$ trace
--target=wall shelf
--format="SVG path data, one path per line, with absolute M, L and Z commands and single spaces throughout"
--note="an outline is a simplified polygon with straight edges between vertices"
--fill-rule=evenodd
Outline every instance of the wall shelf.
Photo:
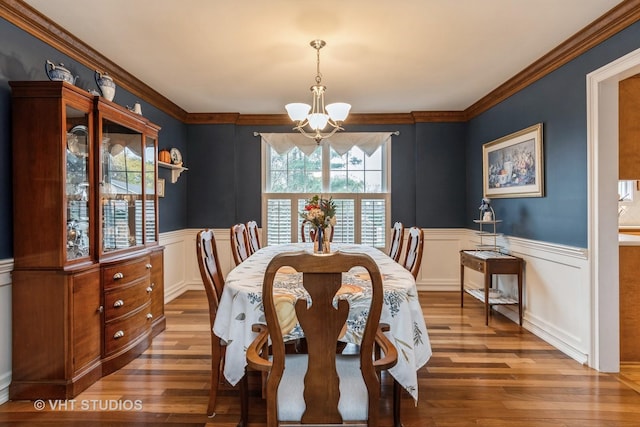
M 188 168 L 182 166 L 164 162 L 158 161 L 158 166 L 163 168 L 170 169 L 171 171 L 171 181 L 172 183 L 176 183 L 178 179 L 182 172 L 188 170 Z

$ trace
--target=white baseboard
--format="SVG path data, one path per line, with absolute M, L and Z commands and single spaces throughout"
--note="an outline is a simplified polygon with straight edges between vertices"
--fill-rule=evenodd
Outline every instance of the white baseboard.
M 0 260 L 0 404 L 9 401 L 9 386 L 11 382 L 12 374 L 12 338 L 11 340 L 12 329 L 11 290 L 12 292 L 11 272 L 13 269 L 13 259 L 7 259 L 5 260 Z
M 12 376 L 12 372 L 4 372 L 0 377 L 0 405 L 8 401 L 9 399 L 9 387 L 11 382 Z

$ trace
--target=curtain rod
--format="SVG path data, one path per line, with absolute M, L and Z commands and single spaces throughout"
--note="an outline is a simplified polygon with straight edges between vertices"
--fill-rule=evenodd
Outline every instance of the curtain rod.
M 259 136 L 262 134 L 259 132 L 254 131 L 253 134 L 255 138 L 255 136 Z M 391 132 L 391 134 L 396 135 L 396 136 L 400 134 L 400 131 L 396 130 L 398 131 Z M 356 133 L 358 132 L 354 132 L 352 133 Z

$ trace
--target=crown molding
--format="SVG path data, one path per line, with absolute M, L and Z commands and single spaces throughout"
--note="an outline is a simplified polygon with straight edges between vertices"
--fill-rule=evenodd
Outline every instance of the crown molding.
M 291 119 L 285 114 L 249 114 L 227 113 L 190 113 L 187 118 L 186 123 L 193 124 L 229 124 L 255 126 L 279 125 L 288 126 L 293 126 Z M 375 113 L 368 114 L 358 113 L 350 114 L 346 123 L 349 125 L 375 125 L 379 124 L 383 125 L 396 124 L 413 124 L 417 121 L 412 113 Z M 426 117 L 432 117 L 432 120 L 420 120 L 423 121 L 461 121 L 459 120 L 434 120 L 435 117 L 443 117 L 447 116 L 448 112 L 431 112 L 420 115 Z
M 240 115 L 239 113 L 187 113 L 185 119 L 182 121 L 186 124 L 237 124 L 239 119 Z
M 411 124 L 423 122 L 464 122 L 479 115 L 600 43 L 636 22 L 640 19 L 640 0 L 625 0 L 542 57 L 470 106 L 463 111 L 416 111 L 408 113 L 351 114 L 347 123 L 352 125 L 395 124 Z M 291 121 L 283 114 L 266 115 L 231 113 L 188 113 L 171 101 L 86 44 L 21 0 L 1 0 L 0 5 L 0 16 L 18 27 L 89 68 L 108 72 L 120 86 L 176 119 L 187 124 L 285 125 L 290 125 Z
M 415 111 L 411 113 L 416 123 L 425 122 L 464 122 L 468 120 L 467 116 L 465 111 Z
M 113 78 L 117 85 L 127 90 L 136 96 L 150 103 L 178 120 L 184 121 L 188 113 L 109 59 L 27 4 L 20 0 L 3 0 L 0 4 L 0 16 L 28 33 L 91 69 L 105 71 Z
M 640 0 L 625 0 L 605 14 L 578 32 L 522 71 L 514 76 L 466 109 L 467 120 L 477 116 L 491 108 L 522 89 L 540 79 L 574 59 L 580 55 L 636 22 L 640 19 Z

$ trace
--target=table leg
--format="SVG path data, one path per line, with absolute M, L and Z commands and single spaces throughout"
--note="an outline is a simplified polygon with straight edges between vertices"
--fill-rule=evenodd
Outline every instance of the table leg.
M 518 303 L 519 321 L 519 325 L 522 326 L 523 322 L 522 304 L 523 292 L 523 282 L 522 278 L 523 274 L 523 268 L 522 263 L 520 263 L 517 277 L 518 281 Z
M 398 382 L 394 378 L 393 383 L 393 419 L 394 427 L 403 427 L 401 420 L 401 394 L 402 388 Z
M 490 306 L 489 301 L 489 289 L 491 284 L 492 278 L 492 272 L 488 268 L 484 275 L 484 287 L 485 309 L 485 325 L 487 325 L 488 327 Z
M 461 307 L 463 307 L 464 295 L 464 269 L 465 269 L 464 265 L 461 264 L 460 267 L 460 283 L 461 299 L 460 303 Z

